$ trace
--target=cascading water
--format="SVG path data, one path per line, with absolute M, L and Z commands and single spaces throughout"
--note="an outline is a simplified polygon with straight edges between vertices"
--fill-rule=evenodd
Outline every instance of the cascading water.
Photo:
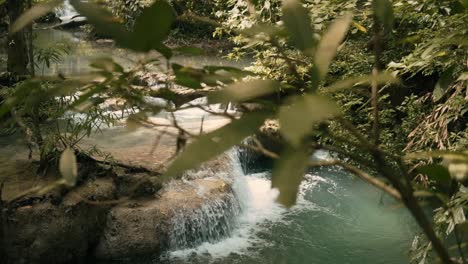
M 408 263 L 406 251 L 409 247 L 416 227 L 407 212 L 401 209 L 392 209 L 391 199 L 382 199 L 382 193 L 362 182 L 356 180 L 340 168 L 320 168 L 309 171 L 300 187 L 297 205 L 288 210 L 276 203 L 277 191 L 271 189 L 271 176 L 269 171 L 258 173 L 244 174 L 237 153 L 231 152 L 232 169 L 230 173 L 235 177 L 232 186 L 234 194 L 241 210 L 230 216 L 236 218 L 229 230 L 222 236 L 214 235 L 215 239 L 203 238 L 183 248 L 175 248 L 157 262 L 166 263 L 248 263 L 256 264 L 273 263 L 313 263 L 317 264 L 344 263 L 354 264 L 369 263 L 391 264 L 398 263 Z M 330 159 L 328 152 L 318 152 L 312 158 L 317 159 Z M 215 205 L 212 210 L 224 210 L 226 209 Z M 256 167 L 252 171 L 258 171 Z
M 229 187 L 229 191 L 223 195 L 203 204 L 201 208 L 188 213 L 184 210 L 177 211 L 172 219 L 172 225 L 173 227 L 170 238 L 170 248 L 174 250 L 181 250 L 198 246 L 203 243 L 215 243 L 232 235 L 233 230 L 238 226 L 238 217 L 242 210 L 242 205 L 235 191 Z M 202 178 L 207 179 L 214 178 L 218 178 L 229 184 L 237 181 L 239 171 L 234 161 L 236 157 L 232 151 L 227 156 L 232 166 L 226 166 L 230 170 L 216 175 L 210 175 L 213 173 L 209 169 L 196 172 L 191 172 L 187 173 L 186 178 Z M 200 197 L 204 196 L 203 186 L 197 186 L 197 193 Z
M 70 20 L 76 16 L 79 15 L 77 12 L 70 3 L 70 1 L 69 0 L 65 0 L 62 5 L 57 11 L 57 13 L 59 17 L 62 21 L 65 21 Z
M 259 239 L 251 236 L 253 227 L 258 223 L 267 219 L 271 221 L 278 217 L 285 210 L 274 202 L 278 192 L 271 189 L 270 182 L 266 174 L 245 175 L 239 159 L 237 150 L 231 150 L 228 154 L 230 163 L 230 170 L 222 178 L 232 182 L 232 193 L 227 201 L 213 201 L 205 205 L 203 209 L 190 215 L 179 215 L 175 219 L 175 227 L 171 241 L 172 250 L 169 258 L 184 258 L 193 253 L 208 254 L 212 256 L 220 256 L 232 252 L 240 252 L 254 242 L 259 242 Z
M 189 212 L 189 215 L 186 211 L 176 212 L 176 216 L 172 218 L 172 224 L 173 228 L 171 233 L 169 245 L 171 249 L 184 249 L 198 246 L 204 242 L 213 243 L 217 242 L 222 239 L 231 236 L 234 229 L 237 225 L 237 217 L 240 212 L 240 205 L 237 199 L 233 193 L 229 193 L 221 199 L 216 199 L 211 201 L 195 211 Z

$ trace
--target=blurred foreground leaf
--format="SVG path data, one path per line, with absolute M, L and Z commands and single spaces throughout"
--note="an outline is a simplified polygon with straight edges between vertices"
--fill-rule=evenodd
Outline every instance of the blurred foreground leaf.
M 280 86 L 279 82 L 271 80 L 248 80 L 250 81 L 236 82 L 226 87 L 222 90 L 218 92 L 212 93 L 208 98 L 210 102 L 216 103 L 239 102 L 250 100 L 259 97 L 273 93 L 279 90 Z
M 151 50 L 155 50 L 159 52 L 167 58 L 172 57 L 172 50 L 162 43 L 166 38 L 170 32 L 171 26 L 175 19 L 175 13 L 171 5 L 166 0 L 160 0 L 156 1 L 150 6 L 144 9 L 141 15 L 137 18 L 134 30 L 133 32 L 128 31 L 118 18 L 114 17 L 109 11 L 96 4 L 77 0 L 72 0 L 70 2 L 79 13 L 87 18 L 89 22 L 94 26 L 97 32 L 103 35 L 108 36 L 115 40 L 118 45 L 125 48 L 140 52 L 147 52 Z
M 204 55 L 205 53 L 203 49 L 195 47 L 189 46 L 183 46 L 172 49 L 174 50 L 174 51 L 180 54 L 196 56 L 199 55 Z
M 435 182 L 438 186 L 444 188 L 446 191 L 449 188 L 451 179 L 450 174 L 447 168 L 441 165 L 437 164 L 429 164 L 431 165 L 426 165 L 418 168 L 418 172 L 419 172 L 425 175 L 431 180 Z
M 29 9 L 20 16 L 14 23 L 11 27 L 11 33 L 15 33 L 19 31 L 31 23 L 35 20 L 45 15 L 50 12 L 56 7 L 64 1 L 60 0 L 55 0 L 50 2 L 40 3 L 36 4 Z M 0 3 L 1 5 L 1 0 Z
M 253 74 L 250 72 L 246 71 L 238 69 L 238 68 L 222 66 L 206 66 L 202 68 L 197 68 L 185 66 L 179 64 L 173 63 L 172 68 L 176 77 L 175 80 L 176 83 L 183 86 L 195 89 L 203 88 L 203 84 L 210 86 L 217 86 L 222 83 L 227 84 L 231 83 L 237 79 Z
M 394 16 L 392 2 L 389 0 L 373 0 L 372 4 L 373 6 L 374 13 L 378 20 L 381 22 L 385 29 L 390 30 L 393 28 Z
M 454 67 L 451 67 L 444 71 L 436 84 L 436 85 L 433 91 L 433 97 L 434 103 L 438 101 L 445 95 L 446 91 L 451 83 L 454 81 L 453 74 Z
M 286 28 L 289 33 L 289 36 L 293 45 L 304 52 L 309 53 L 313 48 L 315 44 L 314 33 L 311 25 L 312 23 L 308 11 L 299 1 L 295 0 L 284 0 L 282 10 L 283 15 L 282 19 Z
M 341 81 L 338 81 L 323 89 L 324 92 L 336 92 L 345 89 L 351 88 L 362 85 L 371 85 L 372 82 L 376 82 L 378 85 L 389 84 L 396 84 L 400 83 L 400 79 L 387 72 L 383 72 L 376 75 L 367 75 L 363 76 L 351 77 Z
M 215 131 L 202 135 L 192 143 L 188 145 L 185 149 L 169 167 L 162 177 L 166 178 L 179 176 L 187 170 L 194 169 L 203 163 L 223 153 L 249 136 L 257 132 L 258 128 L 263 124 L 264 120 L 270 116 L 270 114 L 265 112 L 256 112 L 252 113 L 245 113 L 240 119 L 233 121 L 227 125 Z
M 339 46 L 345 37 L 353 17 L 349 14 L 344 16 L 335 20 L 331 25 L 328 30 L 323 36 L 318 46 L 315 56 L 315 63 L 317 67 L 322 78 L 327 74 L 329 65 L 334 57 L 337 51 Z
M 64 180 L 66 185 L 70 186 L 74 186 L 76 183 L 78 174 L 77 163 L 76 157 L 72 149 L 68 148 L 63 151 L 63 152 L 60 157 L 59 164 L 59 170 Z
M 86 2 L 78 0 L 71 0 L 70 2 L 77 12 L 86 17 L 89 23 L 93 25 L 95 29 L 98 33 L 103 35 L 108 36 L 115 40 L 117 44 L 125 48 L 129 47 L 130 37 L 130 33 L 126 29 L 119 19 L 115 17 L 107 10 L 94 3 Z
M 313 125 L 339 114 L 339 108 L 336 103 L 325 97 L 314 95 L 307 95 L 295 98 L 291 105 L 282 106 L 279 113 L 279 119 L 281 127 L 281 132 L 293 145 L 298 146 L 306 135 L 312 130 Z
M 277 188 L 280 193 L 277 199 L 278 202 L 287 207 L 290 207 L 295 204 L 300 185 L 307 167 L 309 156 L 305 148 L 304 147 L 296 148 L 290 147 L 283 152 L 280 159 L 276 161 L 273 171 L 272 178 L 272 188 Z
M 131 46 L 134 50 L 146 52 L 153 49 L 158 50 L 162 49 L 161 43 L 166 39 L 170 32 L 172 23 L 174 22 L 176 17 L 175 12 L 171 5 L 166 0 L 157 0 L 150 6 L 144 9 L 140 16 L 137 18 L 134 30 L 132 34 Z

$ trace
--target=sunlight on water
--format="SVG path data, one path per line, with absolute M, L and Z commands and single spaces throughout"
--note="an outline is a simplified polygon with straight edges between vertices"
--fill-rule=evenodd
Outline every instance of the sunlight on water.
M 163 261 L 169 263 L 312 263 L 320 264 L 339 263 L 377 263 L 388 264 L 408 262 L 407 253 L 412 236 L 415 232 L 415 225 L 406 211 L 394 205 L 392 201 L 371 187 L 353 178 L 337 168 L 314 170 L 307 174 L 301 186 L 297 205 L 288 210 L 277 204 L 275 200 L 278 194 L 276 190 L 272 190 L 269 172 L 244 175 L 238 165 L 234 171 L 236 178 L 234 189 L 242 207 L 242 212 L 238 217 L 238 225 L 229 237 L 215 242 L 206 242 L 192 248 L 171 251 Z M 319 152 L 313 158 L 323 159 L 330 158 L 327 152 Z

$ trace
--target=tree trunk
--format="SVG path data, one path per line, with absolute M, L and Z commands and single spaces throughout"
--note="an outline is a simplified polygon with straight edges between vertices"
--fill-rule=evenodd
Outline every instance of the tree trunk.
M 28 66 L 30 60 L 29 56 L 28 43 L 28 39 L 30 28 L 27 27 L 13 34 L 9 34 L 7 44 L 7 52 L 8 58 L 7 67 L 7 71 L 15 75 L 26 75 L 30 74 Z M 26 9 L 28 5 L 27 0 L 7 0 L 7 6 L 10 28 L 16 20 Z

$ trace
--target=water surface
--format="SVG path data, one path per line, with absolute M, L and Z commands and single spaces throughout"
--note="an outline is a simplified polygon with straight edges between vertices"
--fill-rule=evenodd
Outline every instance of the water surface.
M 235 186 L 236 193 L 243 205 L 243 210 L 239 217 L 237 226 L 231 236 L 214 243 L 205 243 L 193 248 L 175 249 L 167 253 L 162 259 L 150 257 L 140 263 L 269 263 L 360 264 L 364 263 L 387 264 L 408 263 L 408 250 L 417 227 L 407 211 L 377 190 L 336 168 L 315 169 L 307 174 L 302 185 L 298 204 L 288 211 L 274 202 L 276 191 L 270 189 L 271 184 L 269 172 L 251 174 L 242 172 L 238 163 L 238 170 L 234 172 L 237 179 Z M 84 73 L 90 70 L 89 63 L 94 59 L 104 56 L 109 56 L 128 68 L 142 56 L 118 48 L 108 42 L 101 43 L 85 41 L 79 33 L 47 29 L 37 31 L 36 45 L 44 49 L 60 42 L 68 43 L 71 48 L 70 53 L 64 55 L 62 59 L 43 71 L 45 75 L 54 75 L 60 73 L 68 75 Z M 205 64 L 242 66 L 215 56 L 209 57 L 178 57 L 174 61 L 191 66 L 200 66 Z M 42 73 L 42 68 L 38 65 L 38 72 Z
M 191 249 L 176 250 L 169 253 L 164 263 L 303 263 L 324 264 L 337 263 L 358 264 L 367 263 L 386 264 L 409 263 L 408 252 L 413 236 L 418 228 L 407 211 L 394 203 L 391 199 L 372 187 L 356 179 L 338 168 L 324 168 L 310 171 L 302 184 L 298 204 L 288 210 L 275 203 L 276 191 L 270 189 L 271 184 L 269 172 L 243 175 L 235 187 L 237 193 L 244 205 L 244 211 L 240 218 L 239 226 L 232 236 L 217 243 L 206 243 Z

